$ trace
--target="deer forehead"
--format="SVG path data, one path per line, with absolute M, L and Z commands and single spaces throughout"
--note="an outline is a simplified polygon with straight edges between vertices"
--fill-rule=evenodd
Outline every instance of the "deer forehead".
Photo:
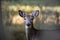
M 33 19 L 32 15 L 26 15 L 28 16 L 24 17 L 28 19 L 29 17 L 29 19 Z

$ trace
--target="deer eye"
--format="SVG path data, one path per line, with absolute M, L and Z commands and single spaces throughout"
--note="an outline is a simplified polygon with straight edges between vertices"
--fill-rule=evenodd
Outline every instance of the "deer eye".
M 23 19 L 26 20 L 26 18 Z
M 30 19 L 33 20 L 33 18 Z
M 25 16 L 24 19 L 25 20 L 26 20 Z

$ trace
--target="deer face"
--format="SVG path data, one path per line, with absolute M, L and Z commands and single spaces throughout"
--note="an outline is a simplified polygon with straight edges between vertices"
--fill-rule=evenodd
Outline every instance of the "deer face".
M 28 26 L 32 25 L 30 24 L 33 23 L 33 19 L 39 15 L 39 10 L 34 11 L 32 14 L 33 15 L 27 15 L 22 11 L 20 10 L 18 11 L 20 16 L 24 18 L 25 22 L 26 25 Z
M 33 21 L 33 17 L 31 15 L 27 15 L 24 19 L 25 20 L 25 24 L 28 26 L 30 26 Z

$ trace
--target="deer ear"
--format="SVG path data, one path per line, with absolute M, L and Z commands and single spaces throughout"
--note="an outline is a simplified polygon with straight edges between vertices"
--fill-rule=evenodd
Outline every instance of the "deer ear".
M 18 9 L 19 14 L 21 17 L 25 17 L 26 15 L 23 11 L 19 10 Z
M 38 16 L 39 14 L 39 10 L 37 10 L 33 12 L 32 15 L 34 18 Z

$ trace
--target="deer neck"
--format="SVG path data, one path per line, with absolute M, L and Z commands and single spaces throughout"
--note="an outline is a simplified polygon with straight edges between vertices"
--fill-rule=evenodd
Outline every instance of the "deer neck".
M 34 29 L 33 22 L 31 24 L 31 29 Z

